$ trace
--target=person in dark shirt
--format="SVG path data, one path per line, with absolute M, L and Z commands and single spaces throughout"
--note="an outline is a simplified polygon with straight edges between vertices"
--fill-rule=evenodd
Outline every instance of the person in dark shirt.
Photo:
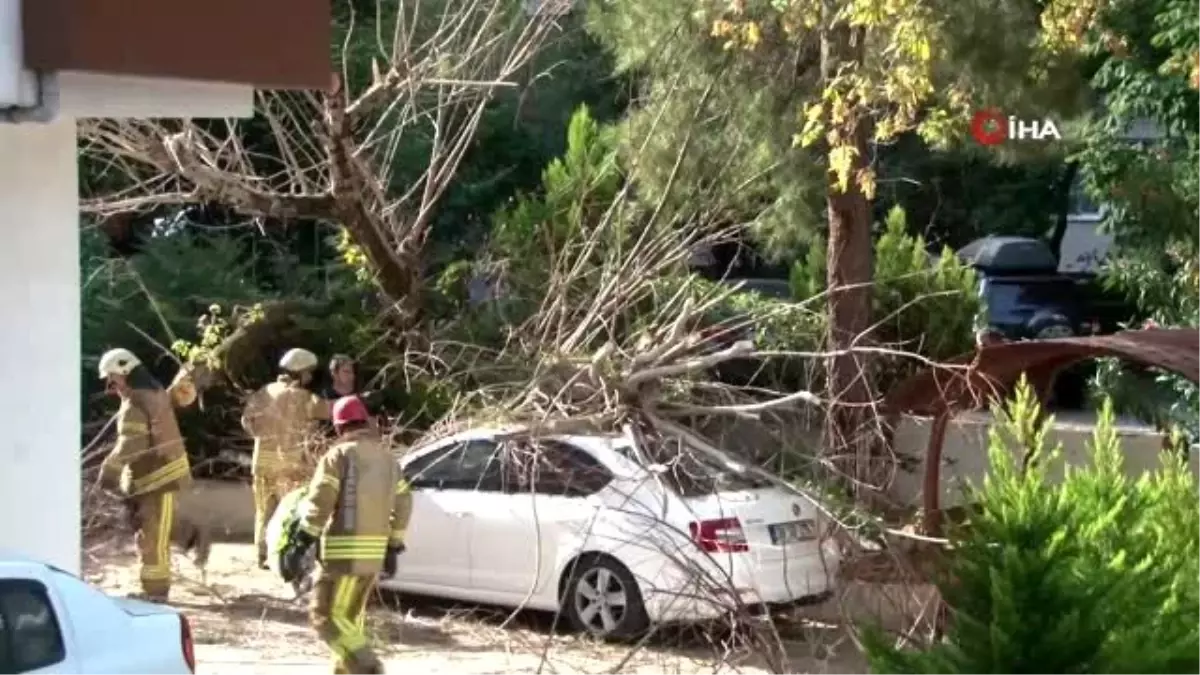
M 323 398 L 334 400 L 357 393 L 357 364 L 350 356 L 343 354 L 334 354 L 329 362 L 330 383 L 322 393 Z
M 335 354 L 329 360 L 329 384 L 320 392 L 321 396 L 331 402 L 335 401 L 346 396 L 357 395 L 362 401 L 372 415 L 378 415 L 383 414 L 379 407 L 380 391 L 363 392 L 359 391 L 357 364 L 353 358 L 345 354 Z M 333 426 L 327 423 L 323 425 L 329 436 L 333 434 Z

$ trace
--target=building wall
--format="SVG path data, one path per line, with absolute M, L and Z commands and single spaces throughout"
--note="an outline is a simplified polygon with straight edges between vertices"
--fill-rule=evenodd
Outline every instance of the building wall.
M 941 504 L 945 507 L 962 505 L 964 501 L 963 487 L 968 484 L 980 485 L 988 472 L 988 434 L 992 419 L 989 413 L 979 412 L 960 415 L 948 425 L 943 450 L 941 476 Z M 1095 413 L 1087 412 L 1055 413 L 1055 423 L 1047 438 L 1049 444 L 1062 443 L 1062 453 L 1059 459 L 1049 470 L 1050 481 L 1060 480 L 1066 464 L 1080 466 L 1090 463 L 1089 443 L 1094 432 Z M 1163 435 L 1137 421 L 1117 420 L 1117 433 L 1124 453 L 1126 474 L 1135 477 L 1158 468 Z M 894 437 L 894 445 L 897 451 L 913 457 L 924 458 L 932 423 L 931 419 L 905 416 L 899 424 Z M 921 505 L 923 467 L 918 466 L 915 471 L 898 471 L 889 491 L 890 498 L 900 505 L 917 507 Z M 1200 477 L 1200 456 L 1190 453 L 1190 470 Z
M 58 116 L 50 123 L 0 123 L 0 224 L 4 226 L 0 260 L 0 312 L 6 326 L 0 338 L 0 372 L 9 378 L 0 392 L 0 409 L 5 431 L 0 452 L 0 547 L 77 572 L 81 564 L 80 407 L 81 342 L 77 136 L 76 117 L 207 117 L 250 116 L 254 89 L 246 85 L 62 72 L 54 80 Z
M 4 425 L 0 447 L 0 546 L 76 572 L 80 566 L 80 483 L 79 456 L 81 429 L 79 410 L 80 372 L 80 289 L 79 285 L 76 134 L 74 119 L 64 119 L 49 125 L 0 125 L 0 222 L 3 226 L 3 244 L 0 248 L 0 314 L 4 319 L 4 330 L 0 334 L 0 371 L 8 379 L 0 389 L 0 418 Z

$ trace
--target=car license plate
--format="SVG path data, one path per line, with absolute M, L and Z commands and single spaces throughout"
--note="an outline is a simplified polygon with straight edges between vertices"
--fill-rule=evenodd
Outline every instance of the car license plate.
M 800 520 L 769 525 L 769 532 L 773 545 L 784 545 L 814 539 L 816 531 L 814 520 Z

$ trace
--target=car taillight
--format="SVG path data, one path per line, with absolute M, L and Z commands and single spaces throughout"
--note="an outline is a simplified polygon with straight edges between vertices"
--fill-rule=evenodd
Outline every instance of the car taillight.
M 181 634 L 181 645 L 184 658 L 190 672 L 195 673 L 196 667 L 194 644 L 189 622 L 185 615 L 180 614 Z
M 713 553 L 718 552 L 743 552 L 748 551 L 748 545 L 740 522 L 736 517 L 719 519 L 699 521 L 690 523 L 689 528 L 692 538 L 705 552 Z

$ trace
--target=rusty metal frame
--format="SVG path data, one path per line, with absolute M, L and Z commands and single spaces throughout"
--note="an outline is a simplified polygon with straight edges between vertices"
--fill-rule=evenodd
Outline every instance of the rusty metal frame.
M 933 417 L 933 423 L 926 451 L 922 496 L 926 533 L 939 534 L 941 530 L 940 495 L 940 467 L 946 430 L 950 419 L 958 412 L 981 408 L 1005 399 L 1024 373 L 1044 402 L 1057 376 L 1063 369 L 1081 361 L 1107 357 L 1116 358 L 1172 372 L 1200 384 L 1200 328 L 1155 329 L 1121 331 L 1112 335 L 1001 343 L 987 345 L 944 366 L 930 368 L 902 382 L 890 391 L 885 399 L 885 408 L 890 415 L 910 414 Z

